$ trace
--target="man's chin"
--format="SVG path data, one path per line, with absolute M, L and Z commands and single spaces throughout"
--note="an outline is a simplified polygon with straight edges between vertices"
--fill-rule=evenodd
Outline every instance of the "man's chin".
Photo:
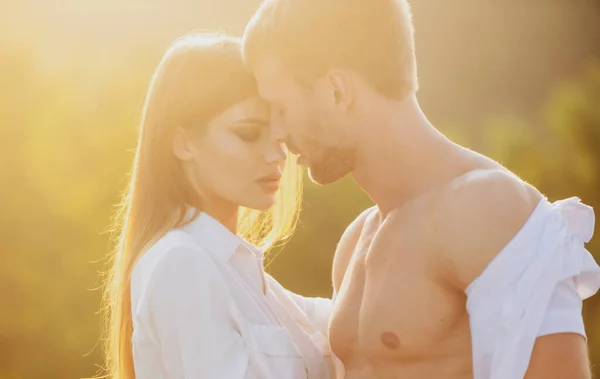
M 340 180 L 346 176 L 349 172 L 345 172 L 330 170 L 319 167 L 313 166 L 308 166 L 308 175 L 310 180 L 314 183 L 320 185 L 325 185 L 334 183 Z

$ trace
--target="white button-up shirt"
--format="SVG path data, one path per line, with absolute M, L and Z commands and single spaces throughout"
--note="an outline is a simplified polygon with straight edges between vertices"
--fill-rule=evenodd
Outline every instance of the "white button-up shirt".
M 592 238 L 595 219 L 593 209 L 581 203 L 577 197 L 551 203 L 543 199 L 523 227 L 513 239 L 488 266 L 484 272 L 467 289 L 467 307 L 470 317 L 474 370 L 474 379 L 520 379 L 525 375 L 536 338 L 542 335 L 570 332 L 585 335 L 581 313 L 583 300 L 595 294 L 600 287 L 600 268 L 583 245 Z
M 263 271 L 263 255 L 260 250 L 233 234 L 216 220 L 203 213 L 186 227 L 171 231 L 154 244 L 136 263 L 131 279 L 131 297 L 133 324 L 133 351 L 136 379 L 247 379 L 322 379 L 334 377 L 335 364 L 326 339 L 328 321 L 332 305 L 330 299 L 301 297 L 286 290 L 273 278 Z

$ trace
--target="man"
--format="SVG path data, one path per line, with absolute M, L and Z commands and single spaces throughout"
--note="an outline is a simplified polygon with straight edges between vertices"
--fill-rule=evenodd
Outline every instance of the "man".
M 551 205 L 540 192 L 491 159 L 453 143 L 433 127 L 422 112 L 416 99 L 417 79 L 413 32 L 409 6 L 405 0 L 265 0 L 245 30 L 244 53 L 247 65 L 257 76 L 260 93 L 272 106 L 273 139 L 285 142 L 302 164 L 308 166 L 313 182 L 329 184 L 351 173 L 377 206 L 362 213 L 346 230 L 338 246 L 333 263 L 333 285 L 337 297 L 329 327 L 329 339 L 333 351 L 344 364 L 347 378 L 405 378 L 582 379 L 591 377 L 581 313 L 582 299 L 595 293 L 600 285 L 598 267 L 584 247 L 593 230 L 593 211 L 573 198 Z

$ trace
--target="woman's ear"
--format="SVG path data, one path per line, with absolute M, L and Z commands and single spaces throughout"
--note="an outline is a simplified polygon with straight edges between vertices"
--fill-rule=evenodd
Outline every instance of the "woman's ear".
M 189 133 L 186 129 L 181 127 L 177 127 L 174 134 L 173 138 L 172 147 L 172 153 L 179 159 L 183 161 L 188 161 L 193 159 L 196 151 L 195 147 L 189 135 Z

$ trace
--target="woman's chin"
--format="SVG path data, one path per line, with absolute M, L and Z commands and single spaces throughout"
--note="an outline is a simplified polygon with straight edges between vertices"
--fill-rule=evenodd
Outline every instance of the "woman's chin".
M 275 203 L 275 197 L 276 193 L 267 193 L 252 199 L 247 202 L 246 208 L 254 209 L 260 211 L 265 211 L 272 207 Z

